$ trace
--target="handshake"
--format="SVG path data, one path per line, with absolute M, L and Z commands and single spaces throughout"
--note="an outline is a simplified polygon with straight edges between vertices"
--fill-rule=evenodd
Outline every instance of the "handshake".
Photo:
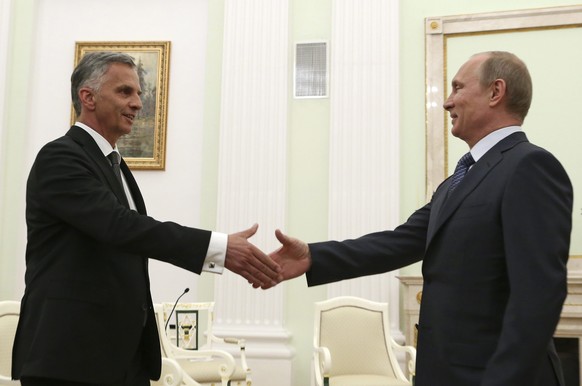
M 255 288 L 267 289 L 273 287 L 282 281 L 294 278 L 305 273 L 311 265 L 311 257 L 308 245 L 302 241 L 283 234 L 280 230 L 276 230 L 275 234 L 282 246 L 268 255 L 247 240 L 257 232 L 258 226 L 257 223 L 250 228 L 237 233 L 229 234 L 226 254 L 225 267 L 229 270 L 243 277 Z

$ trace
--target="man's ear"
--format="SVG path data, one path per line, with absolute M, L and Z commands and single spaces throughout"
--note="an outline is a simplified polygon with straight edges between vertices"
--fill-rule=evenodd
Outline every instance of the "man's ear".
M 490 93 L 490 103 L 489 101 L 490 106 L 494 106 L 500 103 L 501 100 L 505 97 L 506 93 L 506 84 L 505 80 L 501 79 L 497 79 L 491 84 Z
M 89 88 L 85 87 L 84 87 L 79 90 L 79 97 L 82 105 L 89 110 L 92 111 L 95 109 L 95 95 L 93 90 Z

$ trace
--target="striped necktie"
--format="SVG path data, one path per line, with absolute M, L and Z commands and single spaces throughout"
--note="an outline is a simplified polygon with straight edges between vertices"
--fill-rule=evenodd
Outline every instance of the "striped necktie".
M 453 175 L 451 183 L 449 187 L 449 192 L 452 192 L 462 180 L 467 172 L 470 166 L 475 163 L 475 161 L 472 156 L 470 152 L 468 152 L 459 160 Z

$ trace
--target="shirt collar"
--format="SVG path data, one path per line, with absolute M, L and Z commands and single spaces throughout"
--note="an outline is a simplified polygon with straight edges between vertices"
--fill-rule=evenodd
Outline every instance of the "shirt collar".
M 96 131 L 87 125 L 81 122 L 76 121 L 74 125 L 81 128 L 87 132 L 93 138 L 100 149 L 104 155 L 104 156 L 108 156 L 112 151 L 119 152 L 117 145 L 113 148 L 109 142 L 102 136 Z
M 521 130 L 521 126 L 509 126 L 504 128 L 499 129 L 492 132 L 480 140 L 470 151 L 476 163 L 485 153 L 486 153 L 494 146 L 503 139 L 512 134 Z

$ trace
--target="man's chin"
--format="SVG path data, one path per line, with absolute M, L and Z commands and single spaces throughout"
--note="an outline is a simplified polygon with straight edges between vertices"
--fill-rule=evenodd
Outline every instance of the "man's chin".
M 122 137 L 131 134 L 133 127 L 131 126 L 128 128 L 124 128 L 122 135 Z

